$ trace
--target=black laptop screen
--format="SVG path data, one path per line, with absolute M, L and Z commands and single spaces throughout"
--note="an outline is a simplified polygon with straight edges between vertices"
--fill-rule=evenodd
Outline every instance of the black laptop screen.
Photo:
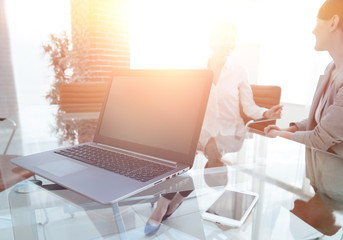
M 199 70 L 125 70 L 116 72 L 109 89 L 107 95 L 99 121 L 98 136 L 96 138 L 105 144 L 157 157 L 183 162 L 187 164 L 194 155 L 195 150 L 199 136 L 208 96 L 211 84 L 211 72 Z

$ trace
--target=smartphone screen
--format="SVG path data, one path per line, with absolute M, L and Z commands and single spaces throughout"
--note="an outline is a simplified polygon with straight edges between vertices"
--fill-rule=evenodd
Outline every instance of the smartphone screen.
M 238 192 L 226 190 L 214 203 L 206 212 L 212 214 L 224 217 L 235 220 L 240 221 L 245 214 L 249 209 L 257 196 L 252 195 L 245 193 Z

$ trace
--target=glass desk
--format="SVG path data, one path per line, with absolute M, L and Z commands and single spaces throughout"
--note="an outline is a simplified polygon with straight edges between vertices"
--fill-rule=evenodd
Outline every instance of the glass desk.
M 226 154 L 223 159 L 224 167 L 205 168 L 207 160 L 202 152 L 198 152 L 193 168 L 188 172 L 113 205 L 100 205 L 66 189 L 51 189 L 52 183 L 37 176 L 44 183 L 40 187 L 29 180 L 22 181 L 0 193 L 0 239 L 170 239 L 342 239 L 343 205 L 341 200 L 342 182 L 339 172 L 342 158 L 313 149 L 307 149 L 301 144 L 280 138 L 271 139 L 257 134 L 251 134 L 246 138 L 239 152 Z M 23 118 L 18 114 L 18 130 L 13 145 L 9 149 L 9 154 L 29 154 L 54 148 L 63 145 L 77 143 L 87 139 L 92 133 L 90 126 L 96 125 L 96 114 L 64 115 L 56 115 L 58 110 L 52 106 L 35 108 L 40 117 L 40 124 L 25 130 L 25 124 L 20 124 Z M 233 227 L 220 224 L 203 219 L 202 214 L 224 189 L 255 192 L 259 195 L 259 200 L 241 227 Z M 184 191 L 191 191 L 172 215 L 162 223 L 157 232 L 151 236 L 146 236 L 144 232 L 146 223 L 153 213 L 161 194 Z M 325 163 L 328 174 L 312 179 L 318 186 L 319 191 L 315 192 L 305 174 L 311 164 L 305 158 L 306 151 L 310 151 L 312 159 L 317 158 Z M 64 140 L 56 129 L 64 124 L 73 124 L 72 137 Z M 83 137 L 78 129 L 88 129 Z M 323 189 L 328 190 L 328 196 L 319 192 Z M 33 122 L 37 115 L 25 121 Z M 87 127 L 81 126 L 85 122 Z M 58 121 L 58 116 L 63 118 Z

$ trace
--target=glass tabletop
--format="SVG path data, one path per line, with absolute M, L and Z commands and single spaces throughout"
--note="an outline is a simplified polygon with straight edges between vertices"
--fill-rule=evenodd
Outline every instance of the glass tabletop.
M 36 179 L 42 181 L 43 185 L 37 185 L 33 177 L 27 180 L 20 182 L 0 193 L 0 237 L 6 239 L 184 239 L 341 239 L 343 234 L 342 227 L 343 192 L 341 174 L 343 159 L 333 154 L 310 148 L 295 142 L 280 138 L 271 139 L 258 134 L 248 134 L 239 151 L 226 154 L 223 158 L 223 164 L 209 168 L 204 154 L 200 151 L 196 155 L 193 168 L 186 173 L 162 183 L 113 205 L 101 205 L 37 176 Z M 25 155 L 58 147 L 88 141 L 94 133 L 97 119 L 97 113 L 68 114 L 59 111 L 58 107 L 47 106 L 23 110 L 14 117 L 19 122 L 17 132 L 8 154 Z M 207 219 L 206 212 L 212 212 L 208 209 L 221 210 L 215 214 L 224 215 L 233 210 L 233 216 L 241 215 L 246 202 L 237 197 L 221 197 L 223 193 L 229 191 L 258 195 L 258 200 L 241 224 L 225 221 L 221 218 Z M 166 218 L 159 225 L 153 220 L 159 216 L 158 209 L 168 209 L 161 214 Z M 154 233 L 147 235 L 147 221 L 153 226 Z M 175 208 L 167 218 L 166 213 Z M 176 198 L 176 204 L 171 205 Z M 219 204 L 219 197 L 223 201 Z

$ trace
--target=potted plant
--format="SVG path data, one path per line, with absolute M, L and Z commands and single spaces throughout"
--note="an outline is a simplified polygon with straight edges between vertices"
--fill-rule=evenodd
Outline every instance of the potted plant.
M 77 37 L 72 41 L 77 44 L 77 46 L 73 46 L 72 42 L 65 32 L 58 34 L 50 34 L 50 40 L 43 44 L 44 53 L 49 56 L 50 66 L 53 70 L 54 74 L 54 78 L 49 91 L 46 96 L 46 98 L 50 104 L 59 104 L 60 96 L 60 87 L 62 83 L 85 82 L 89 79 L 89 72 L 87 68 L 87 61 L 88 63 L 87 53 L 89 44 L 86 39 L 87 39 L 84 33 L 79 33 Z M 55 134 L 59 137 L 59 144 L 74 144 L 81 141 L 88 141 L 92 139 L 92 134 L 95 130 L 97 119 L 91 119 L 89 120 L 85 119 L 81 120 L 73 119 L 65 119 L 63 111 L 60 108 L 56 116 L 56 126 L 54 129 Z M 84 129 L 87 129 L 87 136 L 84 136 Z

